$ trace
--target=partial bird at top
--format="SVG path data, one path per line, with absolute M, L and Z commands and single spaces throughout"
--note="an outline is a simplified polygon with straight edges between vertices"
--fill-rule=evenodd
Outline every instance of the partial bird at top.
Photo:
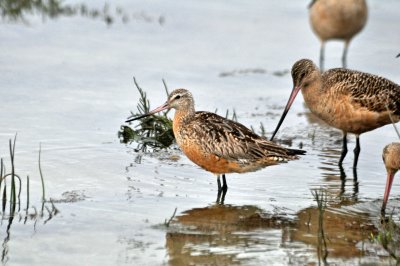
M 320 67 L 322 71 L 324 68 L 324 52 L 325 42 L 331 40 L 340 40 L 344 41 L 344 47 L 342 57 L 342 67 L 347 68 L 347 52 L 351 39 L 363 29 L 367 21 L 368 11 L 367 5 L 365 0 L 313 0 L 309 6 L 309 15 L 311 27 L 320 40 L 321 41 L 320 56 Z

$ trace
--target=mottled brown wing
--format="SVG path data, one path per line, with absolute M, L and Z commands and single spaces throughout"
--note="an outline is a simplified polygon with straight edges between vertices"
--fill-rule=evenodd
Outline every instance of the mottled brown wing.
M 333 69 L 324 73 L 324 77 L 330 77 L 325 80 L 329 83 L 332 82 L 338 84 L 336 88 L 350 95 L 354 102 L 357 103 L 371 111 L 376 112 L 383 112 L 389 109 L 393 114 L 400 115 L 400 86 L 397 84 L 385 78 L 370 74 L 361 72 L 343 69 Z
M 186 128 L 201 144 L 201 145 L 206 152 L 228 159 L 240 160 L 242 159 L 255 160 L 272 156 L 286 158 L 292 158 L 295 153 L 294 151 L 286 149 L 257 135 L 243 125 L 234 121 L 222 117 L 213 113 L 205 112 L 196 112 L 195 116 L 196 116 Z

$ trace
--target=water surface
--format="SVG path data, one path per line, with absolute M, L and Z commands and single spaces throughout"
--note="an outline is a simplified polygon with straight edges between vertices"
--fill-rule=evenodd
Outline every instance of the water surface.
M 17 132 L 16 163 L 18 174 L 31 176 L 31 204 L 40 207 L 41 188 L 37 163 L 39 142 L 42 146 L 42 166 L 45 177 L 47 197 L 54 199 L 59 213 L 47 222 L 46 218 L 22 222 L 15 218 L 3 247 L 3 262 L 15 265 L 60 265 L 83 264 L 89 265 L 160 264 L 252 265 L 338 263 L 342 264 L 381 263 L 389 261 L 388 256 L 379 246 L 368 242 L 369 233 L 376 231 L 386 175 L 381 156 L 383 147 L 397 138 L 392 126 L 387 126 L 361 136 L 361 152 L 357 176 L 351 170 L 353 155 L 349 151 L 342 173 L 337 166 L 341 147 L 341 133 L 316 120 L 304 106 L 301 97 L 297 99 L 277 137 L 293 147 L 306 149 L 308 154 L 299 160 L 252 173 L 228 175 L 229 190 L 223 207 L 216 205 L 216 178 L 193 164 L 177 149 L 141 155 L 140 164 L 133 145 L 120 144 L 117 133 L 130 111 L 135 111 L 139 96 L 131 78 L 135 77 L 147 92 L 153 107 L 164 102 L 166 97 L 162 82 L 164 78 L 169 88 L 184 87 L 194 94 L 197 109 L 225 113 L 225 109 L 236 110 L 239 122 L 257 129 L 262 122 L 269 136 L 274 129 L 291 90 L 292 82 L 288 71 L 296 60 L 303 58 L 318 59 L 319 43 L 309 28 L 307 14 L 308 1 L 281 2 L 277 1 L 232 2 L 214 1 L 121 1 L 108 2 L 107 14 L 102 3 L 86 2 L 87 8 L 108 16 L 61 15 L 52 19 L 38 11 L 25 14 L 24 20 L 10 21 L 4 17 L 0 27 L 0 98 L 2 102 L 0 141 L 1 156 L 8 162 L 8 141 Z M 378 74 L 398 82 L 399 61 L 394 58 L 399 52 L 398 17 L 399 1 L 371 1 L 368 25 L 353 41 L 348 54 L 348 63 L 350 68 Z M 318 236 L 318 211 L 310 190 L 324 188 L 329 195 L 329 206 L 324 215 L 326 246 Z M 342 46 L 341 42 L 331 42 L 326 48 L 326 67 L 339 67 Z M 399 187 L 395 181 L 388 208 L 398 215 Z M 1 225 L 2 239 L 7 237 L 7 220 Z M 74 7 L 84 3 L 70 0 L 62 4 Z M 169 227 L 164 226 L 176 208 L 177 212 Z M 354 147 L 354 138 L 350 137 L 349 150 Z M 65 200 L 72 195 L 75 200 Z

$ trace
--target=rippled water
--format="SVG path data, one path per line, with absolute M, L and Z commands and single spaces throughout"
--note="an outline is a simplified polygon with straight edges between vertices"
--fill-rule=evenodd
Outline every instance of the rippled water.
M 383 147 L 397 138 L 392 126 L 387 126 L 361 136 L 361 152 L 357 174 L 352 171 L 352 152 L 347 155 L 342 173 L 337 165 L 341 147 L 341 132 L 324 125 L 309 113 L 299 96 L 277 137 L 293 147 L 302 146 L 308 153 L 299 160 L 252 173 L 227 175 L 229 187 L 224 206 L 215 205 L 216 193 L 216 178 L 193 164 L 177 149 L 155 153 L 139 154 L 134 151 L 135 145 L 120 144 L 117 133 L 124 120 L 136 106 L 139 96 L 132 80 L 133 75 L 147 92 L 153 107 L 165 101 L 164 78 L 169 88 L 185 87 L 194 94 L 197 109 L 224 113 L 226 109 L 235 109 L 239 122 L 257 129 L 262 121 L 269 136 L 274 128 L 290 93 L 292 82 L 288 71 L 298 58 L 318 59 L 319 43 L 309 28 L 306 8 L 309 1 L 255 1 L 250 3 L 237 1 L 228 4 L 222 1 L 113 1 L 108 4 L 108 14 L 115 20 L 109 25 L 100 16 L 93 18 L 78 15 L 49 18 L 39 12 L 25 15 L 24 21 L 10 22 L 4 19 L 0 27 L 0 97 L 2 104 L 0 124 L 0 152 L 8 165 L 8 141 L 17 131 L 16 158 L 17 173 L 31 176 L 31 204 L 40 209 L 41 188 L 37 163 L 39 142 L 42 146 L 42 167 L 46 184 L 46 197 L 54 199 L 58 213 L 48 221 L 47 216 L 26 221 L 14 219 L 7 233 L 8 220 L 3 220 L 1 228 L 3 262 L 12 264 L 61 265 L 169 264 L 174 265 L 264 265 L 333 263 L 342 264 L 381 263 L 389 261 L 387 253 L 377 245 L 368 241 L 371 232 L 376 232 L 386 176 L 381 157 Z M 399 52 L 398 17 L 399 1 L 369 1 L 370 15 L 366 29 L 352 41 L 348 56 L 348 67 L 381 75 L 398 82 L 400 62 L 394 58 Z M 328 208 L 324 215 L 326 246 L 318 234 L 319 212 L 310 190 L 325 188 L 329 199 Z M 342 43 L 332 41 L 326 48 L 326 68 L 340 65 Z M 400 188 L 395 180 L 388 208 L 397 216 Z M 103 3 L 95 4 L 88 1 L 88 8 L 103 11 Z M 62 2 L 70 6 L 80 5 L 79 0 Z M 176 207 L 176 215 L 167 228 L 164 223 L 173 215 Z M 349 150 L 354 147 L 354 138 L 350 138 Z

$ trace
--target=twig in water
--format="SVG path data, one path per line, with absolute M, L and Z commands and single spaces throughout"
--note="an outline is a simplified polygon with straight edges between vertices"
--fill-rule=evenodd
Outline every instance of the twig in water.
M 173 214 L 172 215 L 168 221 L 167 220 L 166 218 L 164 224 L 166 227 L 169 227 L 170 223 L 173 219 L 175 216 L 177 211 L 177 207 L 176 207 Z

